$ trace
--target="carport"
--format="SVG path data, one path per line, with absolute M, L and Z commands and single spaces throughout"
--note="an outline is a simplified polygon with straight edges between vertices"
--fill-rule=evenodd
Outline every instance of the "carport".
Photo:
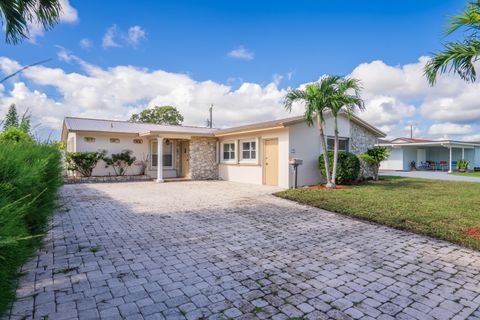
M 418 170 L 434 170 L 451 172 L 455 170 L 458 160 L 463 159 L 470 161 L 470 168 L 476 167 L 480 167 L 480 144 L 476 143 L 448 140 L 442 141 L 417 142 L 399 143 L 383 143 L 378 145 L 388 147 L 390 151 L 390 157 L 380 165 L 382 170 L 398 170 L 407 171 L 411 169 L 411 164 L 414 162 Z

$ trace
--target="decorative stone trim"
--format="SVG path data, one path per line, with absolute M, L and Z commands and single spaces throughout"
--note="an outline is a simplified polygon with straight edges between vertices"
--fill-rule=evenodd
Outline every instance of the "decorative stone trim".
M 377 137 L 364 128 L 355 123 L 351 122 L 351 135 L 350 152 L 351 152 L 357 155 L 364 154 L 369 149 L 375 146 L 378 140 Z
M 189 144 L 190 156 L 190 169 L 191 179 L 196 180 L 214 180 L 218 179 L 218 165 L 216 160 L 217 156 L 216 144 L 217 138 L 196 137 L 192 137 Z
M 153 179 L 146 175 L 126 175 L 124 176 L 102 176 L 80 177 L 64 177 L 64 184 L 69 184 L 90 183 L 118 183 L 122 182 L 145 181 L 149 181 Z

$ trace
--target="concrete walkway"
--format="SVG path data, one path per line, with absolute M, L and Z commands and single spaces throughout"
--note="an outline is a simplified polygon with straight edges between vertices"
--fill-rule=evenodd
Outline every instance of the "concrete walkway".
M 480 182 L 480 177 L 458 176 L 460 175 L 450 174 L 446 172 L 430 171 L 393 171 L 383 170 L 379 172 L 379 175 L 388 176 L 395 176 L 415 178 L 420 178 L 438 180 L 456 181 L 473 182 Z
M 156 183 L 149 182 L 79 185 L 65 185 L 61 192 L 61 206 L 56 214 L 44 247 L 23 269 L 25 276 L 21 278 L 17 294 L 19 299 L 12 308 L 10 319 L 269 319 L 277 320 L 296 319 L 480 319 L 480 253 L 445 242 L 356 220 L 319 209 L 300 205 L 269 195 L 275 188 L 217 181 L 205 182 Z

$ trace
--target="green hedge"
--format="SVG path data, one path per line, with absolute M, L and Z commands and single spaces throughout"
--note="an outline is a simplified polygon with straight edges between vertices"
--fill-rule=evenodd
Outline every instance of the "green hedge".
M 338 159 L 337 170 L 336 183 L 340 184 L 351 183 L 357 180 L 359 176 L 360 172 L 360 161 L 356 155 L 348 152 L 338 152 Z M 326 170 L 325 168 L 323 154 L 319 158 L 319 164 L 320 174 L 324 177 L 326 177 Z M 334 155 L 333 151 L 329 151 L 328 155 L 330 170 L 331 175 L 333 168 L 333 159 Z
M 22 264 L 26 262 L 40 243 L 45 230 L 46 223 L 55 208 L 57 191 L 61 183 L 61 154 L 57 148 L 48 145 L 28 144 L 15 144 L 1 143 L 0 148 L 0 316 L 5 313 L 8 305 L 14 299 L 15 282 L 18 276 L 18 271 Z

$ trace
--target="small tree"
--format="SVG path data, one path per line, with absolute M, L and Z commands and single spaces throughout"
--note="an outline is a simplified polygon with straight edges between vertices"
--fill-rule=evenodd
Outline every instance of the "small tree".
M 389 155 L 389 150 L 385 147 L 381 146 L 377 146 L 370 149 L 368 149 L 366 153 L 359 156 L 360 158 L 368 164 L 372 166 L 375 180 L 378 180 L 378 175 L 379 169 L 381 162 L 387 159 Z
M 66 154 L 66 159 L 67 169 L 78 172 L 85 177 L 90 177 L 94 168 L 95 168 L 98 162 L 103 159 L 105 155 L 105 150 L 100 152 L 70 152 Z
M 13 127 L 16 128 L 18 128 L 19 124 L 18 120 L 18 116 L 15 104 L 11 104 L 8 110 L 5 118 L 3 124 L 3 131 L 5 131 Z
M 125 175 L 125 174 L 130 166 L 135 162 L 136 158 L 136 157 L 132 156 L 132 151 L 128 150 L 124 150 L 120 153 L 116 154 L 112 154 L 110 158 L 106 157 L 103 158 L 107 165 L 107 167 L 111 165 L 116 175 L 120 175 L 121 176 Z
M 16 127 L 11 127 L 6 130 L 0 134 L 0 143 L 34 143 L 34 141 L 31 136 L 22 130 Z
M 154 106 L 156 107 L 146 109 L 142 111 L 138 114 L 133 114 L 130 119 L 130 121 L 134 122 L 149 123 L 158 124 L 177 125 L 181 125 L 184 120 L 184 118 L 180 112 L 175 107 L 171 106 Z

